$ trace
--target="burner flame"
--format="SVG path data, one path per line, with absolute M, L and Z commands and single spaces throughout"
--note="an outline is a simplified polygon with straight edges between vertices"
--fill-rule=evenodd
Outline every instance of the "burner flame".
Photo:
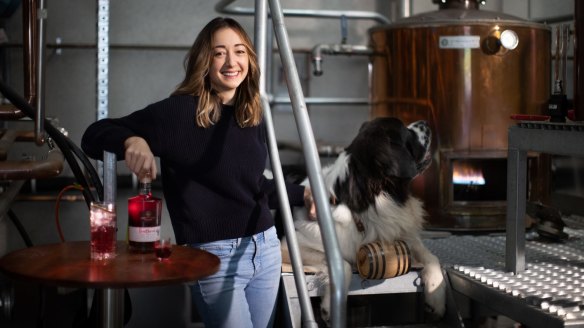
M 452 178 L 453 184 L 464 185 L 485 185 L 485 180 L 483 176 L 481 168 L 477 168 L 470 164 L 466 162 L 453 162 L 453 174 Z

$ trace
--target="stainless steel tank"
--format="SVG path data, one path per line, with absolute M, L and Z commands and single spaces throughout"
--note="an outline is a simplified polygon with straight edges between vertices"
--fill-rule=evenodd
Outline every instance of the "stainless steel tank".
M 434 135 L 434 164 L 414 186 L 415 193 L 424 200 L 430 215 L 430 225 L 463 227 L 467 225 L 486 226 L 500 225 L 505 212 L 505 190 L 507 143 L 507 130 L 512 123 L 512 114 L 543 114 L 547 107 L 551 83 L 551 29 L 546 25 L 525 21 L 509 15 L 479 9 L 478 1 L 441 0 L 439 10 L 410 17 L 385 26 L 376 27 L 370 30 L 370 41 L 375 53 L 372 60 L 372 116 L 395 116 L 407 122 L 423 119 L 430 121 Z M 489 176 L 490 189 L 503 189 L 481 198 L 485 186 L 473 182 L 461 189 L 453 179 L 457 166 L 472 166 Z M 531 199 L 544 199 L 549 182 L 545 169 L 534 169 L 547 166 L 545 159 L 538 157 L 533 160 L 531 174 L 541 176 L 530 182 Z M 476 195 L 471 195 L 473 190 L 480 190 Z

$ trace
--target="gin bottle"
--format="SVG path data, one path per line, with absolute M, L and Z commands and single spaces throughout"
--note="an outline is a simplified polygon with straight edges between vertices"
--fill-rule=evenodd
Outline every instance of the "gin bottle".
M 154 242 L 160 239 L 162 200 L 152 195 L 151 190 L 151 181 L 150 177 L 145 177 L 140 181 L 139 194 L 128 199 L 128 242 L 130 251 L 143 253 L 154 252 Z

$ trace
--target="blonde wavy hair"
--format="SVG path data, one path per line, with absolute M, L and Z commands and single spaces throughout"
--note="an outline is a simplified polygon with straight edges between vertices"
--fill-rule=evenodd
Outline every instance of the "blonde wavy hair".
M 260 103 L 259 86 L 260 72 L 252 42 L 243 28 L 238 22 L 231 18 L 217 17 L 209 22 L 200 32 L 184 59 L 185 72 L 185 78 L 171 95 L 191 95 L 199 97 L 196 113 L 196 125 L 206 128 L 218 122 L 220 118 L 222 105 L 221 100 L 216 92 L 212 89 L 209 74 L 213 54 L 212 47 L 212 37 L 215 32 L 224 28 L 230 28 L 238 34 L 247 50 L 249 57 L 249 67 L 247 76 L 237 89 L 234 103 L 236 119 L 240 127 L 250 127 L 260 125 L 262 118 L 262 111 Z

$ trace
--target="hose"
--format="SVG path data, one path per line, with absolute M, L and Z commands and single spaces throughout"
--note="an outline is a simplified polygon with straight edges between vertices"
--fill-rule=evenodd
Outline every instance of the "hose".
M 91 202 L 103 199 L 103 186 L 95 169 L 91 164 L 83 152 L 67 137 L 63 134 L 48 121 L 45 118 L 45 130 L 61 150 L 75 177 L 83 189 L 82 191 L 88 208 Z M 1 81 L 0 82 L 0 92 L 15 106 L 21 110 L 29 117 L 34 119 L 35 113 L 34 109 L 30 106 L 26 100 Z M 84 167 L 89 172 L 89 179 L 83 172 L 76 157 L 80 160 Z M 91 192 L 95 188 L 96 196 Z

